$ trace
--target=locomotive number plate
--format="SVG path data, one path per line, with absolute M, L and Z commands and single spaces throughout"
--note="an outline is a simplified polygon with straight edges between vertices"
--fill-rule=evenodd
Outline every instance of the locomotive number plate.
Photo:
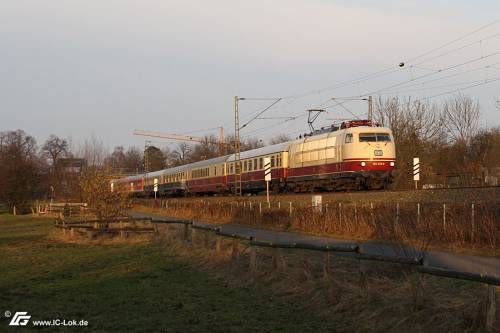
M 374 150 L 374 155 L 377 156 L 383 156 L 383 151 L 381 150 Z

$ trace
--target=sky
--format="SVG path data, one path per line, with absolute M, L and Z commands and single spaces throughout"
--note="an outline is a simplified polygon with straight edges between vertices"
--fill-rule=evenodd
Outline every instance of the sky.
M 239 102 L 242 124 L 273 102 L 273 98 L 283 98 L 261 116 L 274 119 L 256 119 L 241 131 L 242 137 L 255 137 L 265 141 L 281 132 L 293 137 L 307 131 L 307 108 L 327 108 L 315 125 L 325 125 L 335 120 L 366 114 L 366 101 L 350 100 L 340 106 L 330 98 L 375 96 L 384 98 L 396 95 L 425 99 L 430 103 L 440 103 L 453 95 L 450 91 L 478 85 L 461 91 L 479 101 L 482 113 L 481 125 L 500 126 L 500 113 L 495 104 L 500 93 L 500 53 L 500 3 L 496 1 L 429 1 L 266 0 L 162 1 L 156 0 L 0 0 L 0 131 L 22 129 L 42 143 L 51 134 L 70 139 L 74 145 L 94 136 L 110 148 L 117 146 L 144 145 L 145 138 L 131 135 L 134 129 L 198 135 L 216 133 L 215 128 L 223 125 L 227 134 L 234 131 L 234 96 L 249 98 L 272 98 L 267 100 L 243 100 Z M 366 74 L 380 73 L 367 81 Z

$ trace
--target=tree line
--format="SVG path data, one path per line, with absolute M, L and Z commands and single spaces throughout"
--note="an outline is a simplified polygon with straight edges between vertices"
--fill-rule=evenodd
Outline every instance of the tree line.
M 397 151 L 397 171 L 394 188 L 408 188 L 413 186 L 412 175 L 412 157 L 420 157 L 422 184 L 434 184 L 445 186 L 452 182 L 459 185 L 482 185 L 490 175 L 498 176 L 500 165 L 500 129 L 479 126 L 480 108 L 478 103 L 468 96 L 458 95 L 440 104 L 431 104 L 427 101 L 413 98 L 380 98 L 375 102 L 374 115 L 377 122 L 392 129 Z M 98 140 L 92 137 L 77 148 L 70 149 L 69 141 L 52 134 L 39 147 L 34 137 L 21 130 L 0 132 L 0 201 L 10 206 L 25 206 L 35 199 L 78 200 L 82 198 L 79 171 L 86 168 L 106 168 L 112 177 L 149 172 L 212 158 L 221 155 L 220 147 L 211 143 L 218 139 L 207 135 L 205 142 L 195 143 L 180 142 L 174 149 L 149 146 L 145 148 L 116 146 L 111 152 Z M 262 147 L 263 141 L 253 138 L 241 141 L 241 151 Z M 234 152 L 234 138 L 227 136 L 222 153 L 230 154 Z M 285 133 L 270 140 L 270 144 L 292 140 Z M 76 162 L 81 162 L 80 166 L 75 168 Z

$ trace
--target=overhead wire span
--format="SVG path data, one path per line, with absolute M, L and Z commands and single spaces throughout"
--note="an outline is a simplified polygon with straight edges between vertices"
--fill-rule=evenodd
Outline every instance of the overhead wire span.
M 494 78 L 496 79 L 485 80 L 481 83 L 476 84 L 465 87 L 458 89 L 452 90 L 438 94 L 428 97 L 425 98 L 426 100 L 446 95 L 462 91 L 468 89 L 484 85 L 492 83 L 500 80 L 500 78 Z

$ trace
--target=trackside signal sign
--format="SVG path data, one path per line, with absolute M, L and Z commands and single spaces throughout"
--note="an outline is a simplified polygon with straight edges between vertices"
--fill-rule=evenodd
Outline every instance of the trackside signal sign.
M 154 178 L 154 192 L 158 192 L 158 179 L 156 178 Z
M 270 182 L 272 178 L 271 177 L 271 159 L 268 157 L 264 157 L 264 169 L 265 181 Z
M 419 159 L 420 158 L 416 157 L 414 158 L 413 159 L 413 180 L 415 181 L 419 181 L 420 179 L 420 164 Z

